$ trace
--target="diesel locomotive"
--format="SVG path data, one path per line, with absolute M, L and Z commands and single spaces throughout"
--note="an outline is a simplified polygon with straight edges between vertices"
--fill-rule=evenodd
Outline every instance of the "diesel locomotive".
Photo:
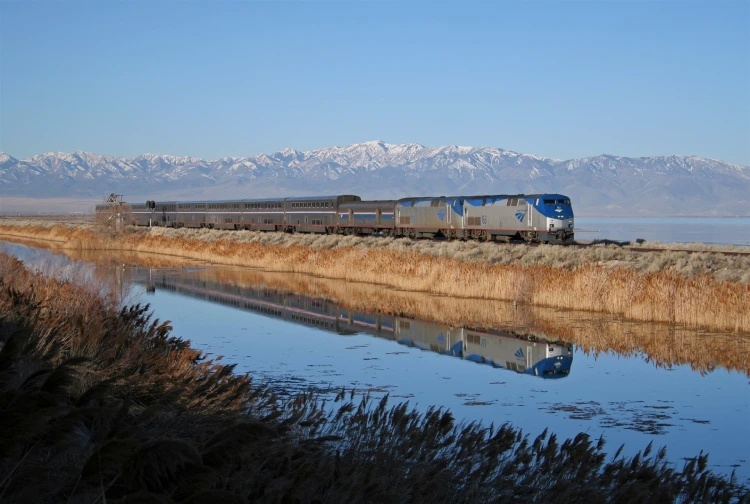
M 394 200 L 380 200 L 366 201 L 355 195 L 345 195 L 211 201 L 152 201 L 127 205 L 126 222 L 140 226 L 159 226 L 271 231 L 355 235 L 369 235 L 420 238 L 470 239 L 482 241 L 507 241 L 513 239 L 522 239 L 528 242 L 566 244 L 574 241 L 574 217 L 570 198 L 560 194 L 516 194 L 512 195 L 498 195 L 411 197 Z M 103 204 L 96 207 L 96 212 L 112 212 L 112 204 Z

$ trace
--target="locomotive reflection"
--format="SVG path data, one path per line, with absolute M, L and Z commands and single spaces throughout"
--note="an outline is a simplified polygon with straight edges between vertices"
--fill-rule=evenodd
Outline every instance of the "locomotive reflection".
M 550 342 L 532 335 L 521 335 L 506 331 L 465 327 L 453 327 L 411 318 L 352 310 L 327 300 L 260 285 L 243 286 L 214 281 L 201 275 L 177 274 L 161 271 L 146 270 L 147 279 L 134 271 L 133 282 L 145 285 L 147 292 L 163 290 L 268 316 L 292 323 L 347 335 L 363 333 L 395 341 L 404 345 L 544 378 L 560 378 L 569 375 L 572 363 L 572 345 L 560 342 Z

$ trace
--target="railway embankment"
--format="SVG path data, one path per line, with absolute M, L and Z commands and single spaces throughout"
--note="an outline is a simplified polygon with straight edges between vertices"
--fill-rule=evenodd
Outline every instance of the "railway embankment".
M 510 425 L 489 428 L 456 421 L 449 412 L 435 408 L 421 414 L 404 404 L 394 406 L 342 391 L 333 404 L 321 405 L 312 393 L 286 399 L 200 353 L 172 334 L 169 325 L 150 318 L 144 306 L 121 307 L 95 290 L 28 271 L 15 259 L 0 253 L 0 389 L 3 435 L 0 453 L 0 497 L 6 502 L 248 502 L 255 501 L 312 502 L 403 502 L 418 497 L 424 501 L 481 502 L 516 499 L 553 502 L 580 500 L 595 502 L 745 502 L 747 485 L 707 470 L 707 453 L 688 459 L 680 469 L 666 459 L 666 450 L 649 447 L 631 457 L 606 454 L 603 441 L 583 433 L 565 441 L 546 431 L 533 440 Z
M 381 285 L 390 288 L 451 297 L 514 301 L 535 306 L 609 313 L 633 320 L 662 322 L 700 328 L 750 333 L 750 255 L 737 247 L 681 246 L 679 250 L 649 243 L 630 247 L 613 244 L 602 244 L 577 247 L 546 245 L 537 246 L 451 241 L 438 242 L 416 240 L 210 230 L 206 229 L 129 228 L 117 231 L 87 223 L 46 222 L 0 219 L 0 235 L 10 238 L 43 240 L 58 247 L 85 250 L 116 250 L 165 254 L 213 263 L 251 267 L 272 271 L 305 273 L 321 277 Z

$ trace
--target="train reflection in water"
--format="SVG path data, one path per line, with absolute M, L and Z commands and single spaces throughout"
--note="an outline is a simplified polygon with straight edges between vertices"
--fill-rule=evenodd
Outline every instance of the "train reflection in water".
M 506 331 L 473 329 L 468 327 L 454 327 L 398 316 L 352 310 L 327 300 L 263 286 L 241 286 L 210 280 L 198 275 L 146 270 L 147 279 L 136 273 L 133 282 L 145 284 L 149 292 L 159 289 L 250 311 L 289 322 L 346 335 L 364 333 L 396 341 L 401 344 L 518 372 L 546 378 L 560 378 L 569 375 L 572 363 L 572 345 L 559 342 L 550 342 L 532 335 L 520 335 Z

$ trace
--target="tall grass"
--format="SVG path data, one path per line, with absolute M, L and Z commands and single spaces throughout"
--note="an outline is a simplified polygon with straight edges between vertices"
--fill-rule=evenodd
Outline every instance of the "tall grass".
M 546 431 L 533 440 L 509 425 L 485 428 L 477 424 L 457 422 L 449 412 L 435 408 L 421 414 L 404 404 L 390 406 L 386 398 L 376 402 L 342 391 L 332 406 L 320 404 L 312 393 L 277 401 L 271 390 L 255 387 L 248 376 L 234 376 L 231 367 L 208 361 L 184 341 L 171 335 L 168 323 L 152 321 L 145 306 L 121 307 L 82 287 L 28 272 L 13 258 L 0 255 L 0 430 L 0 499 L 4 502 L 403 502 L 492 502 L 521 499 L 537 502 L 737 502 L 747 497 L 748 487 L 707 470 L 708 456 L 702 453 L 686 461 L 680 470 L 667 461 L 665 448 L 653 453 L 650 445 L 631 458 L 604 454 L 604 441 L 582 434 L 565 441 Z
M 455 297 L 514 301 L 542 306 L 611 313 L 634 320 L 663 322 L 695 327 L 750 333 L 750 256 L 706 255 L 707 266 L 703 270 L 694 264 L 684 272 L 690 260 L 672 252 L 632 252 L 639 260 L 619 258 L 623 251 L 604 248 L 578 249 L 551 246 L 532 248 L 497 244 L 437 243 L 402 240 L 310 235 L 292 236 L 277 233 L 219 232 L 204 230 L 132 229 L 110 234 L 68 226 L 36 227 L 17 226 L 0 228 L 0 233 L 29 236 L 55 240 L 70 248 L 94 250 L 122 250 L 157 253 L 215 263 L 255 267 L 275 271 L 297 272 L 330 278 L 378 284 L 392 288 Z M 733 281 L 723 280 L 730 268 L 733 272 Z M 652 259 L 647 265 L 643 254 Z M 714 271 L 718 263 L 726 266 Z

